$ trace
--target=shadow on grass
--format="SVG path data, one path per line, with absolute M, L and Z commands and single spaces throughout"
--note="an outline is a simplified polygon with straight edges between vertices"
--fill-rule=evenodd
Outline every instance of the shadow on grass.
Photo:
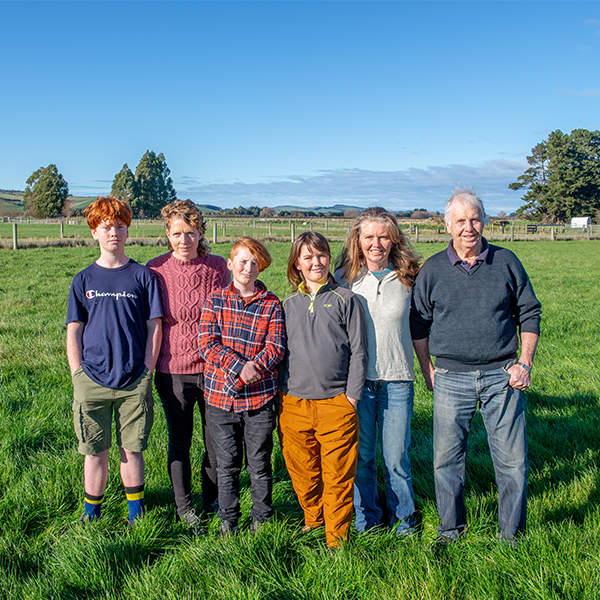
M 105 598 L 122 589 L 125 579 L 131 574 L 143 568 L 149 568 L 173 545 L 169 532 L 159 520 L 143 520 L 134 530 L 115 533 L 103 527 L 82 527 L 76 526 L 66 535 L 56 541 L 44 567 L 44 572 L 53 582 L 59 597 Z
M 600 501 L 600 448 L 598 441 L 600 426 L 600 400 L 596 394 L 578 392 L 566 397 L 534 392 L 528 395 L 528 432 L 530 469 L 529 486 L 531 498 L 553 495 L 554 500 L 548 510 L 542 513 L 541 518 L 544 523 L 559 523 L 568 520 L 581 524 L 590 513 L 596 511 Z
M 550 496 L 538 518 L 544 523 L 559 523 L 569 520 L 579 524 L 600 505 L 600 446 L 598 442 L 600 427 L 600 399 L 593 393 L 577 392 L 569 396 L 545 394 L 533 390 L 526 393 L 529 471 L 529 498 L 533 500 Z M 497 492 L 494 469 L 487 439 L 487 434 L 481 416 L 478 411 L 474 417 L 468 443 L 465 494 L 467 498 L 474 495 L 488 496 L 479 502 L 481 508 L 490 514 L 497 514 Z M 426 403 L 416 404 L 412 424 L 412 440 L 411 455 L 414 485 L 418 509 L 427 501 L 435 502 L 433 479 L 433 428 L 431 407 Z M 380 467 L 378 486 L 380 498 L 384 499 L 385 489 Z

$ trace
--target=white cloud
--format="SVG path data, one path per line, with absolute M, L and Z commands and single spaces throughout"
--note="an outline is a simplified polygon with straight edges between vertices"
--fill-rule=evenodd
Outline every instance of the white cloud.
M 223 183 L 205 183 L 194 177 L 183 177 L 174 183 L 180 198 L 190 198 L 199 203 L 216 205 L 224 207 L 257 205 L 262 206 L 293 205 L 304 207 L 315 206 L 329 206 L 340 203 L 359 206 L 380 205 L 390 209 L 400 209 L 426 208 L 430 210 L 440 210 L 456 185 L 471 185 L 482 198 L 489 213 L 494 214 L 499 210 L 513 210 L 520 205 L 520 194 L 508 190 L 508 184 L 515 180 L 528 166 L 524 163 L 507 160 L 492 160 L 476 165 L 460 165 L 432 166 L 428 168 L 412 168 L 400 171 L 373 171 L 353 168 L 324 171 L 309 176 L 295 175 L 266 182 L 250 183 L 241 182 Z
M 596 90 L 576 90 L 560 89 L 559 92 L 560 93 L 573 96 L 591 97 L 595 97 L 600 95 L 600 91 Z

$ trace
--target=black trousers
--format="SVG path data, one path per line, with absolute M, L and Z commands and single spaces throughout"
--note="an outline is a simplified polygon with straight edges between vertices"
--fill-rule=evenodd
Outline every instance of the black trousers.
M 240 490 L 239 478 L 243 463 L 244 447 L 246 454 L 246 469 L 250 476 L 252 501 L 251 516 L 262 523 L 273 515 L 272 500 L 272 491 L 273 481 L 271 459 L 273 444 L 273 432 L 276 421 L 276 398 L 260 408 L 239 413 L 223 410 L 207 405 L 206 412 L 209 430 L 217 456 L 219 515 L 221 519 L 237 525 L 240 514 L 239 502 Z
M 167 463 L 169 476 L 172 484 L 178 514 L 182 516 L 193 507 L 191 489 L 191 472 L 190 453 L 193 431 L 194 406 L 197 404 L 200 410 L 203 433 L 204 451 L 201 470 L 203 504 L 207 507 L 217 499 L 217 459 L 206 423 L 203 374 L 186 375 L 155 372 L 155 385 L 164 408 L 168 429 L 168 452 Z

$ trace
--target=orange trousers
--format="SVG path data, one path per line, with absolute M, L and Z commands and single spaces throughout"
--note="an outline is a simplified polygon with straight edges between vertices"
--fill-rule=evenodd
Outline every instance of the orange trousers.
M 280 392 L 279 423 L 279 436 L 285 462 L 300 504 L 304 512 L 306 525 L 312 528 L 325 524 L 327 546 L 338 547 L 341 541 L 347 539 L 353 512 L 353 489 L 357 462 L 359 429 L 357 413 L 344 394 L 332 398 L 315 400 L 297 398 Z

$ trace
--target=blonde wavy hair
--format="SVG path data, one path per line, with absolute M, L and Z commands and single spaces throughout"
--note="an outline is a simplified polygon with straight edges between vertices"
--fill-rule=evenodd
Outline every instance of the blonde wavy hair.
M 344 247 L 336 262 L 336 269 L 343 269 L 343 276 L 349 284 L 355 279 L 364 263 L 364 258 L 360 241 L 363 225 L 372 222 L 376 222 L 385 224 L 392 244 L 389 257 L 390 262 L 399 280 L 409 290 L 412 286 L 419 270 L 420 257 L 412 250 L 398 224 L 395 215 L 381 207 L 370 207 L 361 213 L 354 222 L 350 232 L 346 239 Z

